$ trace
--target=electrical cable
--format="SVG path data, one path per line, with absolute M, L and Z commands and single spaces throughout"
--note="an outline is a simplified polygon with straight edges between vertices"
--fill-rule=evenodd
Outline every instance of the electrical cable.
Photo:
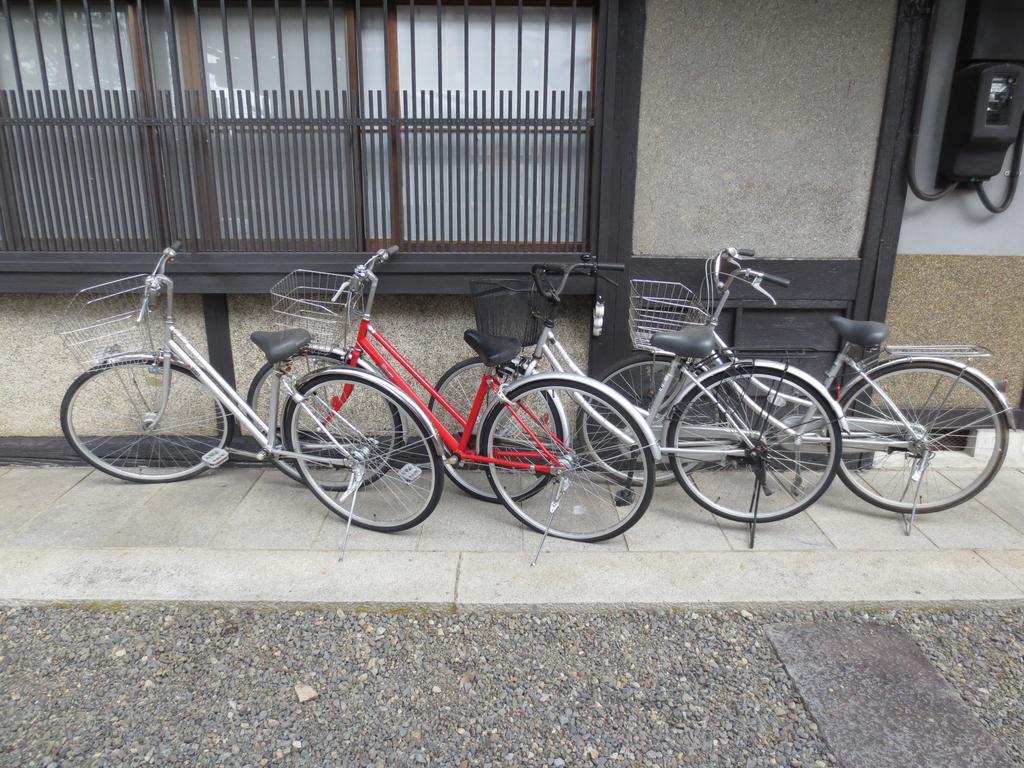
M 1009 173 L 1009 182 L 1003 202 L 997 206 L 993 204 L 984 189 L 981 181 L 974 182 L 974 188 L 980 200 L 986 209 L 995 215 L 1005 212 L 1012 204 L 1021 172 L 1022 158 L 1024 154 L 1024 116 L 1022 116 Z
M 917 182 L 915 167 L 916 163 L 918 138 L 928 75 L 931 65 L 932 47 L 938 15 L 934 7 L 931 12 L 925 50 L 922 56 L 918 76 L 918 88 L 916 93 L 914 114 L 906 172 L 908 185 L 914 195 L 925 201 L 934 201 L 942 198 L 958 186 L 956 181 L 941 189 L 931 192 L 924 191 Z M 908 46 L 908 60 L 911 52 Z

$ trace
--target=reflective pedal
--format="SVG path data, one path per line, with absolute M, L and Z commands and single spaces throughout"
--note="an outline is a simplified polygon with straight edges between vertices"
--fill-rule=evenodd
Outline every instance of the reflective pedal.
M 228 451 L 222 448 L 213 448 L 207 452 L 201 457 L 201 461 L 209 467 L 216 467 L 221 465 L 228 460 L 229 456 Z
M 397 473 L 400 478 L 407 483 L 411 483 L 418 479 L 422 473 L 422 470 L 416 465 L 407 463 L 400 468 Z

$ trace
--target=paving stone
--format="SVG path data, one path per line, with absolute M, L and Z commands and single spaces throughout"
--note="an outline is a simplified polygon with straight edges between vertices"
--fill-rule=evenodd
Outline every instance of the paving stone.
M 973 499 L 987 508 L 1020 532 L 1024 533 L 1024 472 L 1004 467 L 987 486 Z M 942 474 L 957 486 L 962 488 L 976 477 L 974 473 L 952 470 L 943 470 Z
M 139 484 L 126 482 L 97 471 L 91 473 L 58 498 L 44 513 L 36 516 L 11 537 L 11 543 L 28 546 L 87 547 L 107 546 L 116 530 L 138 514 L 161 487 L 157 484 Z
M 487 503 L 473 499 L 450 487 L 445 492 L 437 508 L 421 526 L 421 534 L 416 547 L 421 551 L 462 551 L 479 552 L 494 551 L 521 552 L 523 545 L 523 526 L 503 505 Z
M 869 625 L 777 625 L 767 631 L 805 703 L 819 725 L 826 740 L 845 768 L 934 768 L 941 765 L 962 768 L 993 768 L 1010 764 L 1002 747 L 987 731 L 956 692 L 926 658 L 914 641 L 899 628 Z
M 326 507 L 303 486 L 277 471 L 268 470 L 262 474 L 242 500 L 226 514 L 220 531 L 211 541 L 212 548 L 229 549 L 310 549 L 329 512 Z
M 0 536 L 11 536 L 30 520 L 46 511 L 52 503 L 92 472 L 91 468 L 81 467 L 51 467 L 9 466 L 0 468 L 0 496 L 3 500 L 0 510 Z
M 759 524 L 756 529 L 755 548 L 759 550 L 810 550 L 831 549 L 835 547 L 827 536 L 806 511 L 779 521 Z M 748 525 L 721 519 L 719 523 L 732 548 L 738 550 L 748 549 Z
M 189 480 L 159 486 L 155 493 L 136 514 L 125 521 L 112 533 L 107 545 L 119 547 L 146 546 L 184 547 L 203 547 L 216 538 L 223 528 L 232 510 L 236 508 L 264 472 L 260 469 L 220 468 Z
M 682 489 L 674 484 L 656 488 L 653 501 L 645 514 L 638 523 L 625 534 L 627 546 L 632 551 L 722 551 L 730 549 L 730 544 L 714 516 L 694 503 Z
M 837 548 L 845 550 L 883 550 L 936 549 L 936 544 L 915 529 L 910 536 L 904 535 L 903 522 L 898 514 L 869 505 L 851 492 L 840 480 L 836 480 L 827 493 L 806 512 Z

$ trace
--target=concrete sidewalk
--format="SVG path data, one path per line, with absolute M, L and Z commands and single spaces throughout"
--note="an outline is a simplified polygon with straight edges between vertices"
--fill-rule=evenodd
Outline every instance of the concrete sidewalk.
M 596 546 L 550 540 L 537 568 L 529 567 L 538 540 L 501 507 L 478 503 L 449 488 L 434 514 L 415 530 L 386 536 L 353 528 L 345 561 L 337 561 L 344 525 L 301 488 L 274 470 L 223 468 L 191 481 L 167 485 L 131 485 L 83 467 L 0 467 L 0 600 L 108 601 L 139 600 L 417 604 L 460 606 L 566 605 L 1024 600 L 1024 471 L 1009 467 L 975 500 L 956 509 L 919 518 L 911 536 L 904 536 L 898 516 L 871 508 L 849 493 L 839 481 L 816 507 L 789 520 L 760 527 L 755 551 L 746 550 L 746 530 L 700 511 L 676 486 L 658 488 L 646 517 L 624 536 Z M 943 469 L 951 484 L 960 478 L 956 469 Z

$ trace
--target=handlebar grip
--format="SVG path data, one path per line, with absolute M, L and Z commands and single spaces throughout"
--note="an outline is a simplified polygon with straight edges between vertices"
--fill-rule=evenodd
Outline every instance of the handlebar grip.
M 181 240 L 174 240 L 168 247 L 169 250 L 177 251 L 181 248 L 182 244 Z
M 399 245 L 396 244 L 391 246 L 386 249 L 387 253 L 392 256 L 399 252 L 400 248 Z
M 791 281 L 787 278 L 766 273 L 762 273 L 762 280 L 784 287 L 790 287 Z
M 747 258 L 753 258 L 755 255 L 755 250 L 747 248 L 736 249 L 736 252 L 739 256 Z
M 594 268 L 601 271 L 610 271 L 623 272 L 626 270 L 626 266 L 622 264 L 595 264 Z

